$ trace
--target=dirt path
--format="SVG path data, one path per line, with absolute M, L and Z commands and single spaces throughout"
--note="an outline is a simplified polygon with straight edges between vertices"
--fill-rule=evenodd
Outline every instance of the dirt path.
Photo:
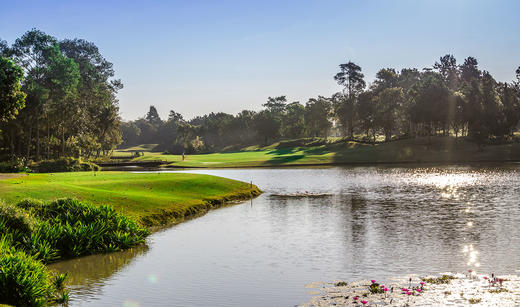
M 28 174 L 20 173 L 0 173 L 0 180 L 2 180 L 14 178 L 25 176 Z

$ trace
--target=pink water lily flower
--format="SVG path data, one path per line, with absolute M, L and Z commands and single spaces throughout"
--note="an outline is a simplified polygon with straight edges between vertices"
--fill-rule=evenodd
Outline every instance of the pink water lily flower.
M 375 283 L 377 281 L 375 280 L 371 280 L 372 283 Z
M 385 293 L 386 291 L 390 291 L 389 290 L 388 288 L 384 288 Z
M 417 292 L 421 292 L 423 290 L 419 289 L 416 289 Z
M 380 285 L 381 288 L 385 288 L 385 285 Z
M 405 293 L 408 295 L 409 295 L 413 294 L 410 292 Z
M 424 285 L 426 283 L 424 282 L 420 282 L 421 285 Z
M 357 301 L 357 300 L 360 298 L 356 296 L 357 297 L 352 298 Z
M 361 303 L 365 305 L 366 304 L 369 302 L 365 300 L 362 300 Z

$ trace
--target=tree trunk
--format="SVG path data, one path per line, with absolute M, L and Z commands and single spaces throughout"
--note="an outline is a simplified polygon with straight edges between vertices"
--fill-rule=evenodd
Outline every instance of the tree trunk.
M 36 119 L 36 146 L 35 161 L 39 161 L 40 157 L 40 136 L 39 131 L 40 133 L 39 121 L 39 117 L 37 114 Z
M 61 156 L 64 156 L 65 150 L 65 128 L 62 128 L 61 143 Z
M 10 132 L 10 148 L 11 158 L 13 159 L 15 155 L 15 151 L 14 136 L 14 129 L 11 129 Z
M 348 121 L 348 134 L 350 139 L 352 140 L 353 138 L 353 121 L 354 120 L 350 119 Z
M 24 165 L 27 166 L 30 156 L 31 141 L 32 129 L 32 125 L 30 125 L 29 128 L 28 136 L 27 141 L 26 158 Z

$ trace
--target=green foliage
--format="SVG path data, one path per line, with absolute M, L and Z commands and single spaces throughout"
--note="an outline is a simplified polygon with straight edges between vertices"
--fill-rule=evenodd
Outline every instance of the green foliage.
M 20 202 L 16 206 L 0 204 L 0 229 L 2 234 L 0 238 L 0 302 L 20 306 L 42 306 L 51 303 L 67 303 L 70 294 L 64 290 L 67 274 L 52 275 L 47 269 L 44 264 L 61 258 L 85 255 L 95 253 L 116 251 L 142 243 L 150 232 L 138 226 L 135 222 L 124 216 L 117 213 L 110 206 L 95 206 L 70 199 L 62 199 L 46 204 L 40 201 L 28 199 Z
M 29 172 L 30 170 L 26 165 L 25 167 L 24 159 L 20 158 L 15 158 L 14 160 L 4 161 L 5 162 L 0 162 L 0 173 L 12 173 Z
M 27 200 L 20 202 L 18 206 L 29 210 L 39 221 L 36 225 L 35 233 L 31 238 L 28 248 L 33 253 L 48 261 L 54 257 L 59 258 L 65 258 L 124 249 L 142 243 L 150 232 L 140 227 L 132 220 L 118 213 L 111 206 L 96 206 L 73 199 L 60 199 L 46 204 L 37 201 Z
M 385 293 L 384 288 L 380 287 L 380 284 L 378 283 L 373 283 L 369 286 L 369 290 L 371 294 L 378 294 Z
M 35 171 L 40 173 L 63 172 L 67 172 L 90 171 L 99 171 L 100 167 L 93 163 L 81 161 L 77 159 L 71 158 L 61 158 L 54 160 L 48 160 L 39 162 L 35 167 Z
M 0 303 L 10 304 L 17 306 L 42 306 L 51 303 L 59 295 L 59 291 L 52 282 L 52 275 L 47 269 L 44 264 L 36 259 L 36 257 L 28 255 L 22 251 L 14 249 L 5 236 L 0 238 Z
M 18 114 L 19 110 L 24 108 L 26 95 L 21 89 L 21 84 L 24 79 L 23 71 L 21 67 L 18 66 L 10 59 L 0 56 L 0 122 L 13 118 Z
M 15 233 L 18 235 L 29 236 L 33 231 L 35 226 L 35 222 L 34 218 L 30 216 L 27 212 L 13 205 L 0 203 L 0 233 L 4 234 L 9 233 Z

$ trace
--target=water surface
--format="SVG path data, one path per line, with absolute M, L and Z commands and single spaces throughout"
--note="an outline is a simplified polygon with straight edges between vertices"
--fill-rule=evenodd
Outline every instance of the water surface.
M 80 258 L 52 265 L 55 270 L 71 271 L 71 306 L 293 306 L 309 299 L 305 284 L 315 281 L 378 279 L 411 273 L 421 274 L 451 271 L 463 272 L 469 269 L 492 273 L 517 273 L 520 264 L 520 166 L 511 164 L 504 166 L 395 167 L 307 168 L 196 170 L 188 172 L 211 174 L 255 183 L 265 192 L 259 198 L 238 205 L 215 210 L 203 216 L 152 235 L 145 246 L 120 253 Z M 300 198 L 274 196 L 306 192 L 332 194 L 326 197 Z

